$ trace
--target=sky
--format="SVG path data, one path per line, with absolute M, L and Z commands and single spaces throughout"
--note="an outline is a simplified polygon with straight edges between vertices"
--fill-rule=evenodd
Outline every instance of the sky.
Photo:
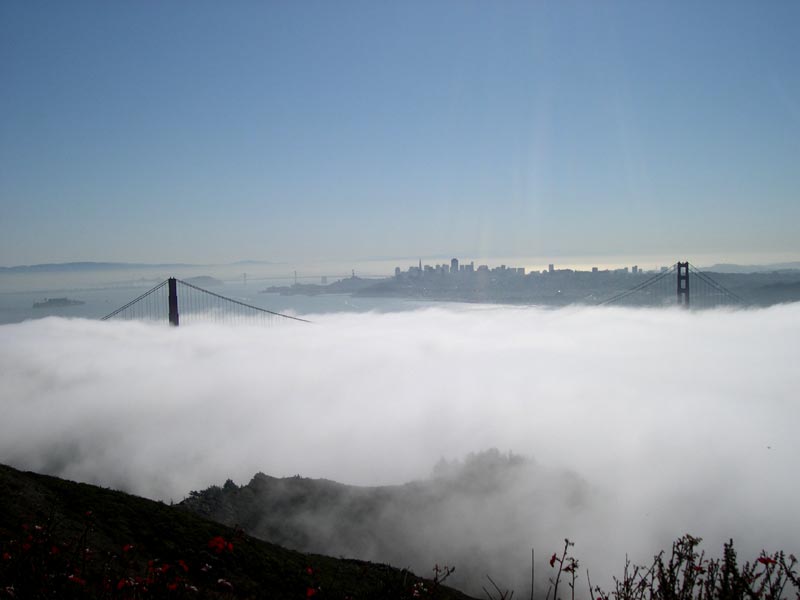
M 271 328 L 198 324 L 169 329 L 157 324 L 51 318 L 0 326 L 0 456 L 2 463 L 169 501 L 229 479 L 243 486 L 259 471 L 278 477 L 299 475 L 361 485 L 397 484 L 429 477 L 440 458 L 450 462 L 492 448 L 526 457 L 533 465 L 489 486 L 485 497 L 466 490 L 448 496 L 442 514 L 415 511 L 394 546 L 414 550 L 389 562 L 427 573 L 434 563 L 457 565 L 457 577 L 472 559 L 481 580 L 486 572 L 521 594 L 527 590 L 531 547 L 535 545 L 543 583 L 548 573 L 545 560 L 569 538 L 594 584 L 609 584 L 608 575 L 621 572 L 626 554 L 639 565 L 686 532 L 703 538 L 711 556 L 721 556 L 722 544 L 733 537 L 741 560 L 753 560 L 761 549 L 800 553 L 800 522 L 797 518 L 800 388 L 800 303 L 755 310 L 689 312 L 676 309 L 619 309 L 578 306 L 559 310 L 471 305 L 406 312 L 311 316 L 314 324 L 286 323 Z M 328 554 L 342 555 L 342 548 L 326 548 Z M 382 563 L 390 557 L 360 556 Z
M 800 220 L 800 3 L 776 2 L 190 2 L 2 2 L 0 11 L 0 266 L 86 260 L 147 262 L 308 261 L 428 256 L 501 257 L 638 256 L 650 254 L 681 257 L 713 253 L 763 261 L 800 259 L 796 225 Z

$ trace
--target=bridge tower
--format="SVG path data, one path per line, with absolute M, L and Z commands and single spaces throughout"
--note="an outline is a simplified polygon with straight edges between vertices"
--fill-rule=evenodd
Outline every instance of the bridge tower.
M 177 327 L 179 324 L 178 301 L 177 294 L 177 279 L 173 277 L 168 279 L 168 299 L 169 321 L 170 325 Z
M 690 305 L 689 271 L 689 263 L 688 262 L 677 262 L 677 305 L 688 309 Z

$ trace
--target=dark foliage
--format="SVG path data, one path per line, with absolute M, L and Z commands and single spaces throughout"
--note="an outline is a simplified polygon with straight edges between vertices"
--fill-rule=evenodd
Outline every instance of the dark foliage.
M 441 585 L 443 573 L 434 571 L 434 579 L 424 580 L 409 572 L 384 565 L 296 552 L 247 536 L 240 529 L 227 527 L 164 504 L 93 486 L 20 471 L 0 465 L 0 598 L 39 599 L 49 598 L 70 599 L 296 598 L 389 599 L 417 598 L 465 599 L 469 597 Z

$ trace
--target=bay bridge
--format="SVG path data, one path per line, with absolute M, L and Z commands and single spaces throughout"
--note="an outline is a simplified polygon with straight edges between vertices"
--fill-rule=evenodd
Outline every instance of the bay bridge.
M 101 320 L 141 320 L 165 322 L 173 326 L 181 324 L 202 322 L 274 324 L 280 322 L 311 323 L 306 319 L 273 311 L 215 293 L 172 276 L 106 316 Z M 743 299 L 717 282 L 707 273 L 702 272 L 687 261 L 677 263 L 604 300 L 586 303 L 602 306 L 664 307 L 671 306 L 696 309 L 706 309 L 727 306 L 743 306 L 747 304 Z

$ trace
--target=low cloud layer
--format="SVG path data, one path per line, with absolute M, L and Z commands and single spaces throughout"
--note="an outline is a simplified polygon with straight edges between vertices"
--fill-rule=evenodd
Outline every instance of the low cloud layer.
M 567 537 L 577 541 L 577 553 L 592 571 L 621 566 L 625 553 L 643 560 L 684 532 L 704 537 L 714 553 L 731 536 L 746 554 L 764 547 L 797 552 L 800 526 L 797 514 L 800 405 L 800 304 L 754 311 L 704 312 L 580 308 L 557 310 L 483 307 L 384 314 L 317 315 L 314 325 L 290 324 L 270 328 L 199 325 L 171 329 L 149 324 L 47 319 L 0 327 L 0 462 L 176 502 L 194 490 L 231 479 L 245 484 L 257 470 L 276 476 L 300 474 L 362 485 L 400 483 L 429 476 L 435 462 L 494 447 L 528 456 L 551 472 L 567 472 L 582 482 L 582 504 L 562 510 L 536 497 L 526 504 L 523 485 L 514 485 L 513 502 L 498 502 L 493 522 L 476 528 L 475 547 L 506 548 L 511 560 L 524 566 L 531 545 L 543 556 Z

